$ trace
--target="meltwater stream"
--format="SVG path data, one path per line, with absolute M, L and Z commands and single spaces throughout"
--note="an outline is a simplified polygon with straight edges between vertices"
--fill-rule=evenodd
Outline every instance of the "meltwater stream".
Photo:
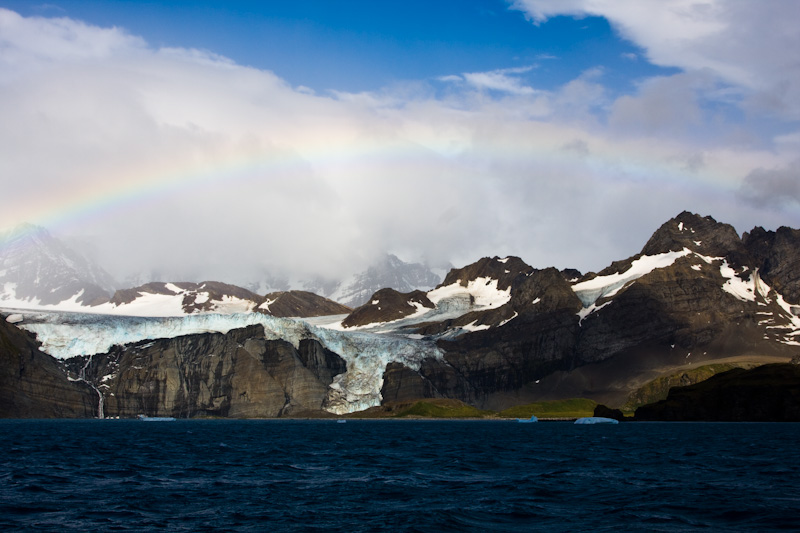
M 586 426 L 558 422 L 530 424 L 502 421 L 312 421 L 179 420 L 172 422 L 143 422 L 128 420 L 49 421 L 0 421 L 0 527 L 5 531 L 390 531 L 394 532 L 485 531 L 588 531 L 597 532 L 646 531 L 683 532 L 704 530 L 713 532 L 800 530 L 800 424 L 696 423 L 634 423 Z
M 36 334 L 42 344 L 42 349 L 58 359 L 107 352 L 111 346 L 147 340 L 210 332 L 226 333 L 230 330 L 256 324 L 263 325 L 267 339 L 283 339 L 298 347 L 301 339 L 316 339 L 347 362 L 347 372 L 336 377 L 330 388 L 327 404 L 330 412 L 341 414 L 362 410 L 380 404 L 384 370 L 389 362 L 400 362 L 416 370 L 424 358 L 440 358 L 442 353 L 431 340 L 413 339 L 399 334 L 335 330 L 313 325 L 301 319 L 278 318 L 257 313 L 227 314 L 202 314 L 183 317 L 136 317 L 62 312 L 36 312 L 25 315 L 25 320 L 20 326 Z

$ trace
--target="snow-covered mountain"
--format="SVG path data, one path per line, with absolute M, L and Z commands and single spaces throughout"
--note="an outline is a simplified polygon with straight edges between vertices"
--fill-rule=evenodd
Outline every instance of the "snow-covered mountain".
M 390 288 L 400 292 L 410 292 L 416 290 L 428 290 L 436 286 L 441 281 L 441 277 L 424 265 L 419 263 L 408 263 L 391 254 L 387 254 L 364 271 L 341 281 L 312 280 L 303 282 L 303 288 L 308 291 L 316 293 L 351 307 L 357 307 L 367 302 L 373 293 L 384 288 Z
M 66 245 L 43 228 L 28 224 L 21 224 L 0 236 L 0 307 L 21 307 L 54 305 L 70 301 L 79 305 L 89 305 L 108 299 L 115 289 L 115 282 L 109 274 L 92 261 Z
M 180 338 L 171 343 L 133 344 L 98 356 L 110 370 L 112 361 L 128 361 L 139 373 L 131 386 L 120 373 L 95 375 L 97 391 L 110 382 L 124 405 L 142 405 L 153 391 L 164 391 L 160 406 L 172 405 L 172 392 L 212 408 L 217 388 L 229 361 L 270 374 L 281 386 L 261 383 L 279 402 L 300 398 L 309 385 L 326 388 L 323 408 L 340 414 L 384 402 L 429 398 L 454 398 L 488 410 L 548 399 L 586 397 L 615 406 L 622 405 L 637 388 L 654 379 L 715 363 L 759 364 L 790 361 L 800 345 L 800 231 L 784 227 L 772 232 L 758 227 L 740 237 L 731 226 L 686 211 L 659 227 L 637 255 L 613 263 L 596 274 L 533 268 L 517 257 L 490 257 L 451 271 L 435 290 L 401 292 L 383 287 L 342 321 L 328 319 L 279 321 L 252 311 L 240 314 L 205 314 L 176 318 L 109 317 L 82 315 L 12 317 L 15 324 L 37 334 L 48 352 L 62 356 L 99 352 L 114 344 L 161 337 Z M 227 289 L 212 296 L 209 285 L 163 284 L 134 289 L 130 303 L 120 298 L 119 307 L 162 297 L 177 305 L 201 306 L 224 299 Z M 284 308 L 295 317 L 298 294 L 285 297 L 270 294 L 258 306 L 266 312 Z M 220 333 L 256 327 L 226 339 L 181 336 Z M 291 380 L 322 369 L 331 381 Z M 336 360 L 326 350 L 347 362 L 345 372 L 324 362 Z M 281 351 L 280 339 L 298 353 Z M 300 343 L 309 339 L 319 343 L 315 349 Z M 247 386 L 235 394 L 254 393 Z M 185 366 L 184 356 L 198 365 Z
M 410 292 L 416 290 L 429 290 L 441 282 L 442 275 L 422 264 L 406 262 L 391 254 L 386 254 L 364 270 L 341 279 L 336 279 L 323 276 L 292 279 L 264 271 L 257 280 L 241 282 L 241 286 L 253 293 L 262 295 L 272 293 L 294 291 L 303 291 L 313 293 L 352 308 L 362 305 L 375 292 L 383 288 L 389 288 L 402 292 Z M 196 280 L 181 278 L 175 274 L 167 274 L 153 271 L 126 278 L 125 285 L 130 287 L 146 285 L 153 282 L 167 282 L 177 279 L 192 281 Z

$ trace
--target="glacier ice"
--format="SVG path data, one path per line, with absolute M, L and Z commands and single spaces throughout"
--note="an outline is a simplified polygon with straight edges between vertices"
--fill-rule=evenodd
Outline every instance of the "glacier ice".
M 314 325 L 305 320 L 274 317 L 257 313 L 191 315 L 183 317 L 135 317 L 73 313 L 41 313 L 27 315 L 24 328 L 36 334 L 42 344 L 42 350 L 58 358 L 66 358 L 77 355 L 89 355 L 106 352 L 113 346 L 151 339 L 170 338 L 185 335 L 208 332 L 226 333 L 230 330 L 256 324 L 262 325 L 268 340 L 283 339 L 298 347 L 301 339 L 316 339 L 347 362 L 347 371 L 335 377 L 325 402 L 327 411 L 342 414 L 380 405 L 384 371 L 388 362 L 399 362 L 417 371 L 424 358 L 441 358 L 442 353 L 431 340 L 412 338 L 402 335 L 359 331 L 353 332 L 340 331 Z

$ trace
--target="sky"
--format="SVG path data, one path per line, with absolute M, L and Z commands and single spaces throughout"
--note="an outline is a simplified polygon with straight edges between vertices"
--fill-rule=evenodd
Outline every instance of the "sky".
M 597 270 L 638 252 L 657 227 L 685 209 L 732 225 L 741 233 L 754 228 L 800 227 L 800 37 L 800 2 L 777 0 L 529 0 L 353 1 L 294 0 L 290 2 L 57 0 L 46 3 L 0 0 L 0 228 L 26 222 L 41 225 L 89 251 L 117 279 L 157 272 L 178 279 L 214 279 L 236 283 L 253 282 L 268 276 L 337 278 L 361 270 L 385 252 L 435 267 L 462 266 L 485 256 L 517 255 L 533 266 Z

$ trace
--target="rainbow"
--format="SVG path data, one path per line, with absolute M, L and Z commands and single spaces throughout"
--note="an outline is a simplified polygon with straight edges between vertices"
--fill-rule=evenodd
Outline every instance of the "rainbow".
M 656 186 L 695 191 L 701 195 L 733 192 L 738 185 L 735 172 L 739 158 L 732 154 L 730 162 L 721 157 L 708 168 L 697 171 L 687 171 L 685 162 L 667 157 L 670 150 L 656 148 L 644 141 L 631 141 L 626 144 L 612 144 L 599 137 L 587 141 L 588 153 L 580 153 L 568 148 L 568 143 L 551 139 L 545 131 L 524 132 L 509 142 L 510 135 L 497 140 L 481 139 L 475 144 L 430 135 L 417 144 L 393 137 L 370 139 L 352 135 L 336 141 L 334 136 L 317 135 L 305 140 L 298 148 L 220 150 L 216 153 L 157 163 L 142 162 L 135 167 L 115 173 L 112 179 L 98 173 L 59 195 L 42 195 L 32 202 L 4 209 L 3 222 L 10 225 L 25 221 L 51 228 L 77 227 L 99 223 L 110 213 L 135 209 L 139 206 L 178 194 L 185 190 L 250 183 L 255 191 L 268 189 L 269 180 L 285 179 L 306 166 L 323 175 L 331 175 L 331 181 L 346 180 L 349 174 L 362 175 L 361 179 L 382 180 L 380 169 L 410 168 L 415 172 L 425 172 L 427 163 L 451 165 L 469 174 L 485 160 L 520 168 L 530 168 L 530 179 L 551 179 L 565 166 L 582 168 L 600 186 L 606 181 L 626 181 L 651 183 Z M 575 139 L 587 134 L 575 130 Z M 557 138 L 566 138 L 561 130 Z

